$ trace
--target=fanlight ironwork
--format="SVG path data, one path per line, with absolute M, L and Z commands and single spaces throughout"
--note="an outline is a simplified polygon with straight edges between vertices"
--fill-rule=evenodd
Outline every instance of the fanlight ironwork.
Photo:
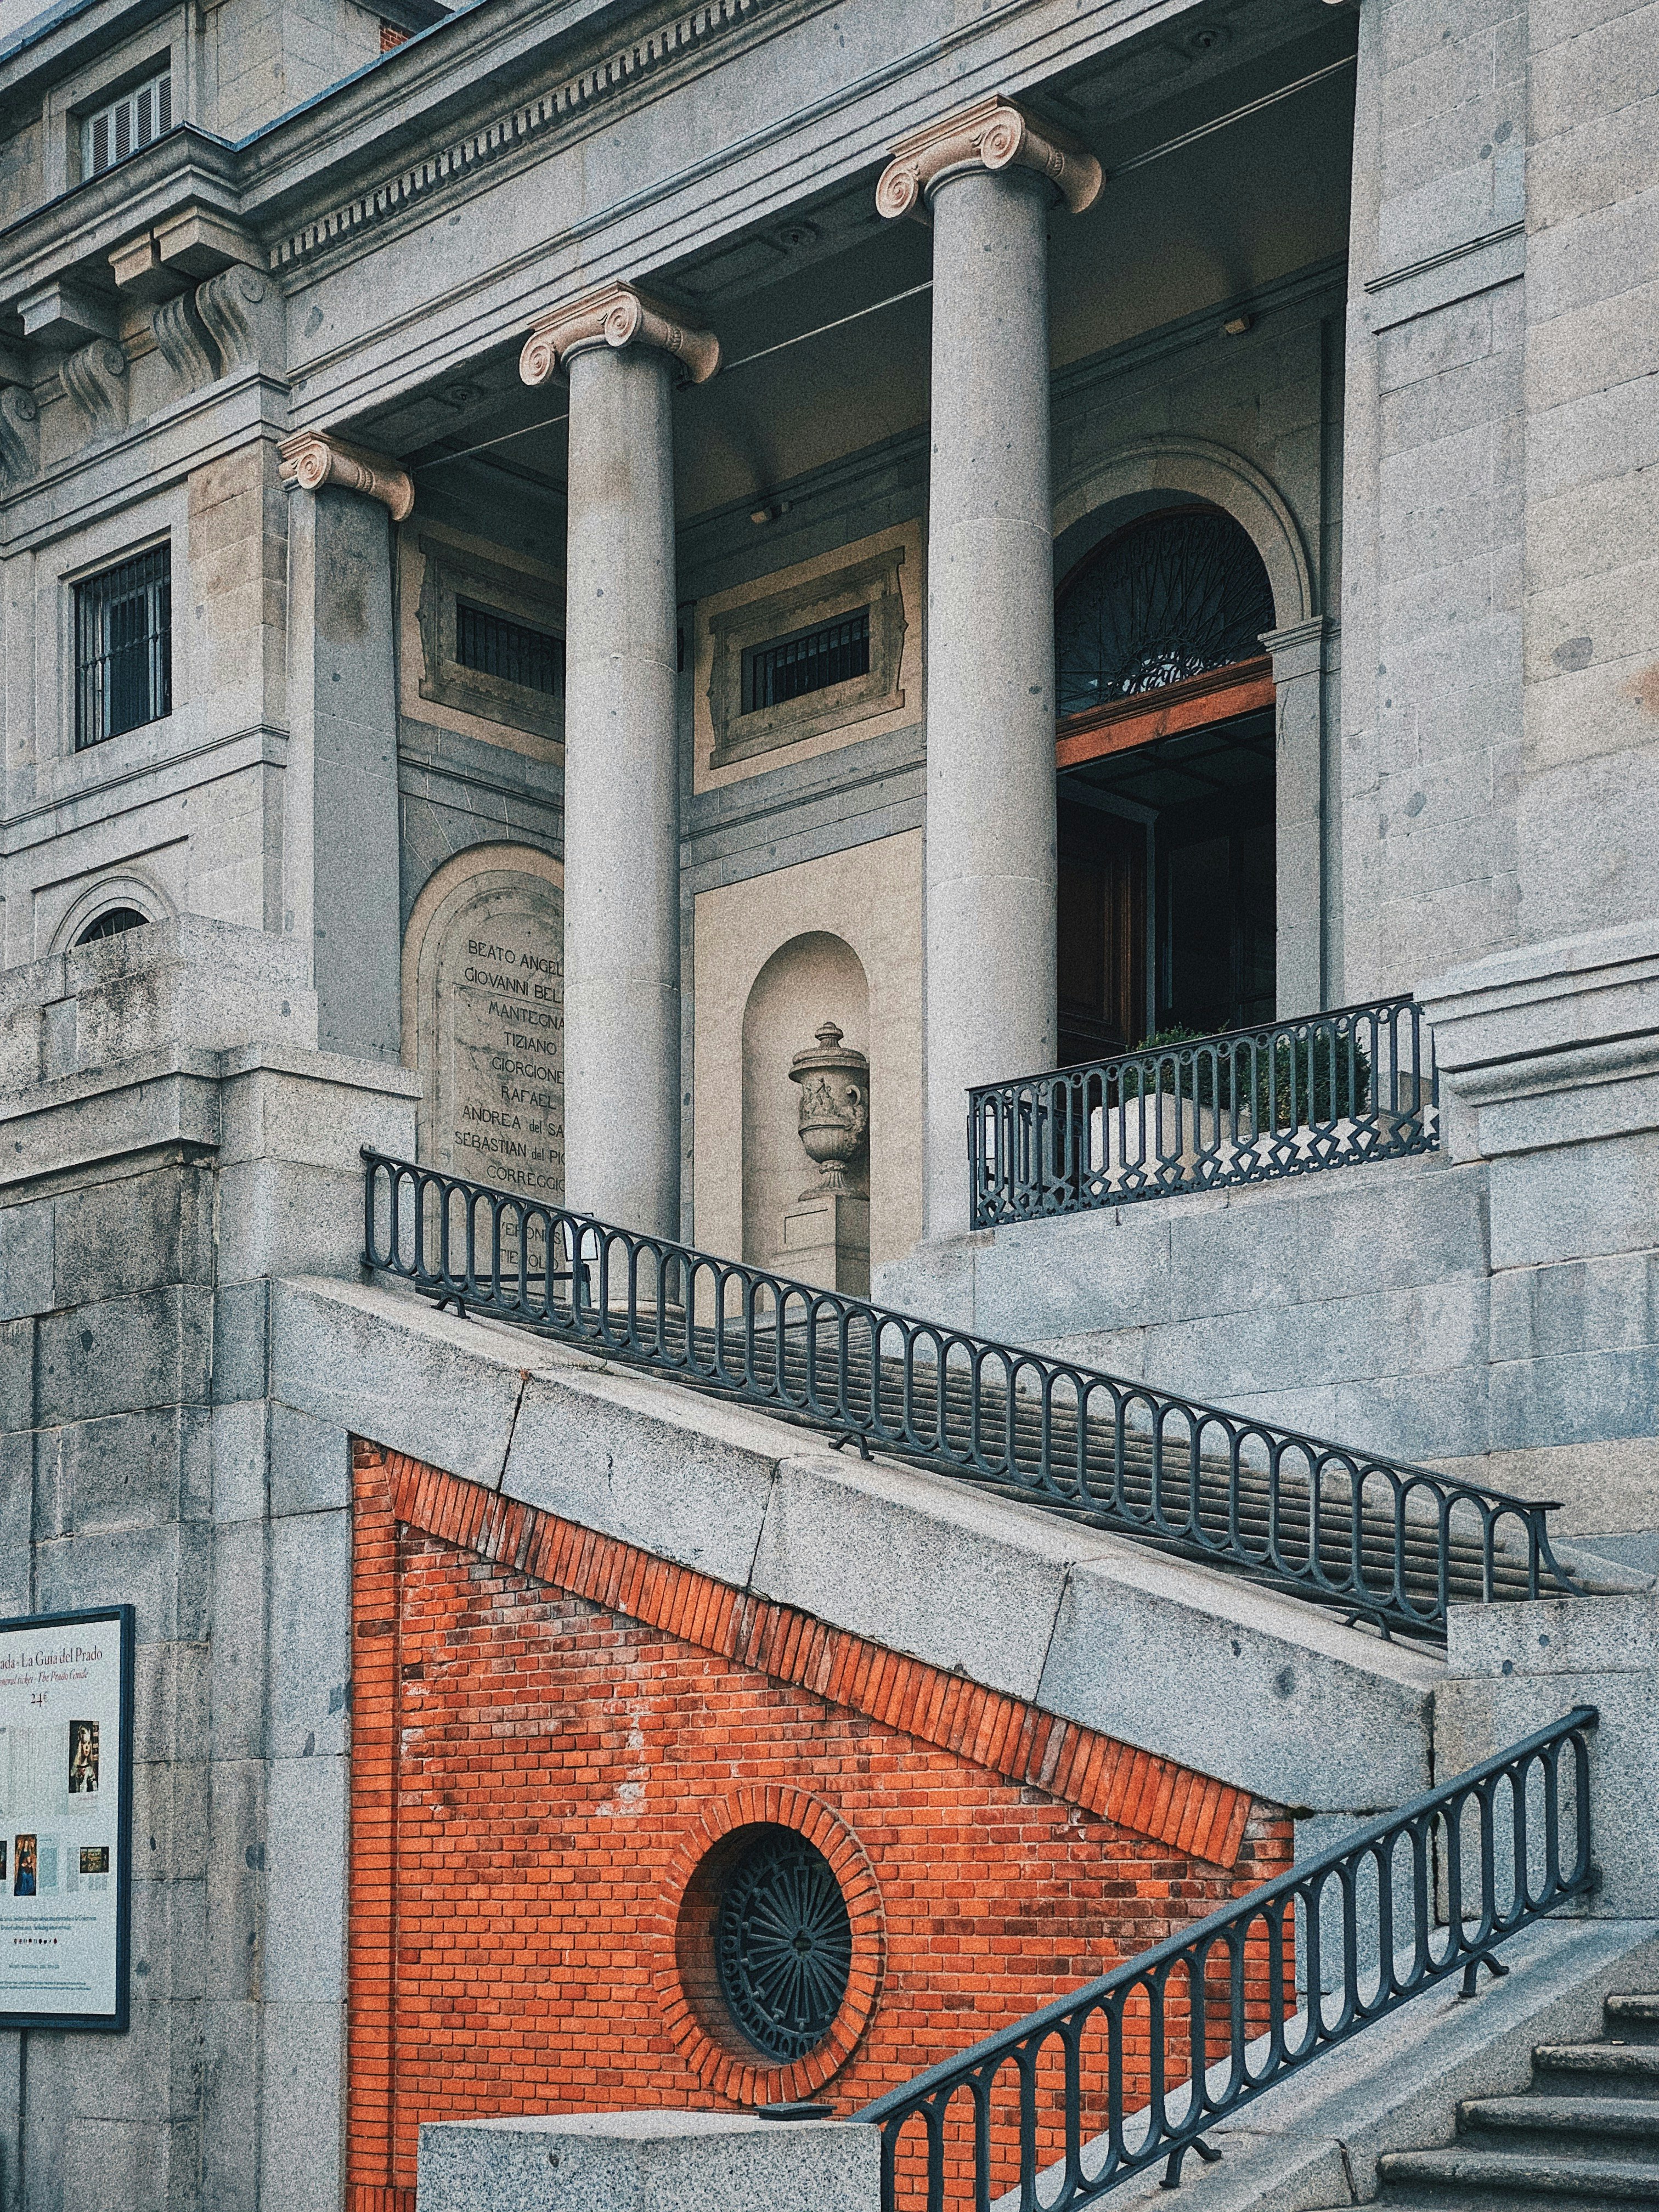
M 1230 516 L 1212 509 L 1196 507 L 1145 518 L 1115 534 L 1083 565 L 1062 591 L 1056 613 L 1056 710 L 1063 716 L 1144 693 L 1258 656 L 1261 635 L 1275 628 L 1274 605 L 1267 569 L 1247 533 Z

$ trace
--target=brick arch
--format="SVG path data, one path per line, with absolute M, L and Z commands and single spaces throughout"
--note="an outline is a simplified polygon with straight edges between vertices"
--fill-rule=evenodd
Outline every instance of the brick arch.
M 653 1978 L 669 2036 L 706 2089 L 742 2105 L 805 2100 L 832 2080 L 853 2059 L 876 2013 L 885 1972 L 885 1920 L 874 1869 L 849 1824 L 820 1799 L 793 1785 L 745 1788 L 700 1804 L 672 1852 L 665 1876 L 662 1954 Z M 840 1884 L 852 1929 L 852 1959 L 846 1996 L 826 2040 L 812 2051 L 787 2065 L 769 2065 L 735 2036 L 721 2037 L 714 2014 L 712 1968 L 693 1956 L 685 1921 L 688 1904 L 695 1902 L 697 1876 L 724 1841 L 744 1828 L 779 1826 L 797 1832 L 823 1854 Z

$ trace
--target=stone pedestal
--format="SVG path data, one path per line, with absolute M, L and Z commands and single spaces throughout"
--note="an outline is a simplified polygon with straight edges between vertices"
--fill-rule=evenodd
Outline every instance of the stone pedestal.
M 783 1245 L 770 1262 L 779 1273 L 855 1296 L 869 1295 L 869 1199 L 849 1192 L 822 1189 L 809 1190 L 783 1218 Z
M 651 2111 L 579 2115 L 544 2115 L 422 2124 L 420 2132 L 416 2212 L 879 2212 L 879 2136 L 866 2124 L 832 2121 L 769 2122 L 750 2115 Z

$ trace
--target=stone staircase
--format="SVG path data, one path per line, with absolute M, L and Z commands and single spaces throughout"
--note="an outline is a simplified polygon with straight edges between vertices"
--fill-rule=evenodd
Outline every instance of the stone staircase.
M 1633 2205 L 1659 2206 L 1659 1995 L 1610 1995 L 1604 2003 L 1604 2035 L 1597 2041 L 1535 2045 L 1532 2087 L 1525 2094 L 1468 2100 L 1458 2106 L 1458 2141 L 1447 2149 L 1389 2152 L 1378 2161 L 1382 2203 L 1404 2212 L 1553 2211 L 1563 2206 L 1598 2212 Z

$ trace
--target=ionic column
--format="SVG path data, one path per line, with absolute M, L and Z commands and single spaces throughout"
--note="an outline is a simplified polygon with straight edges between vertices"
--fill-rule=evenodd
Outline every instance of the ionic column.
M 391 526 L 404 520 L 414 503 L 412 480 L 394 461 L 321 433 L 304 432 L 281 442 L 281 475 L 292 491 L 289 537 L 289 715 L 292 748 L 285 786 L 284 930 L 312 939 L 321 1049 L 397 1062 L 401 1047 L 399 807 Z
M 926 1230 L 935 1237 L 967 1227 L 966 1090 L 971 1085 L 1048 1068 L 1055 1054 L 1055 865 L 1052 546 L 1046 252 L 1047 211 L 1058 198 L 1079 212 L 1100 190 L 1099 163 L 1041 131 L 1012 104 L 994 95 L 899 143 L 877 190 L 881 213 L 930 217 L 934 226 L 928 594 L 925 896 Z
M 680 962 L 672 392 L 679 371 L 702 382 L 719 366 L 718 342 L 687 328 L 628 286 L 611 284 L 538 321 L 522 352 L 520 376 L 533 387 L 562 369 L 570 380 L 565 722 L 565 1133 L 567 1203 L 626 1226 L 672 1237 L 678 1236 Z

